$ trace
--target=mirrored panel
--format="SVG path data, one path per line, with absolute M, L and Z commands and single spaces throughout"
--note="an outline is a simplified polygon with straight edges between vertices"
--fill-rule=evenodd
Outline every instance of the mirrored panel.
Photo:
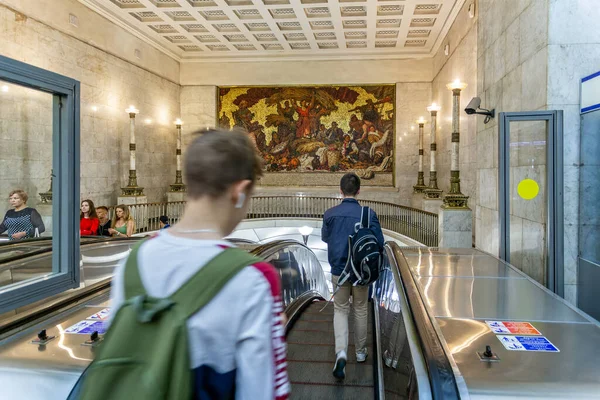
M 0 260 L 5 261 L 12 260 L 32 252 L 38 253 L 52 250 L 53 211 L 52 206 L 53 142 L 54 128 L 58 123 L 54 109 L 54 96 L 48 93 L 0 80 L 0 199 L 0 213 L 2 220 L 0 227 Z M 0 267 L 0 288 L 21 283 L 30 279 L 47 276 L 58 271 L 58 267 L 53 269 L 52 257 L 43 257 L 44 262 L 36 263 L 2 263 Z

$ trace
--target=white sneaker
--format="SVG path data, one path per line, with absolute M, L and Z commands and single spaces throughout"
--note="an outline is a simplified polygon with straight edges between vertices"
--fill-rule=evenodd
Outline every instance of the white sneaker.
M 356 352 L 356 358 L 358 363 L 360 363 L 365 362 L 368 354 L 367 352 L 367 348 L 362 351 Z
M 345 351 L 343 350 L 336 354 L 336 360 L 333 371 L 333 376 L 337 379 L 342 381 L 345 377 L 345 368 L 347 360 L 347 356 Z

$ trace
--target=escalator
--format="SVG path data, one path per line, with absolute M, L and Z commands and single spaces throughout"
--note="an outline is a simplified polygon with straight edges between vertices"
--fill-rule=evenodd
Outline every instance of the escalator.
M 357 363 L 354 355 L 353 314 L 349 315 L 349 342 L 346 378 L 341 384 L 331 375 L 335 357 L 333 323 L 333 304 L 327 304 L 330 294 L 322 267 L 314 253 L 304 245 L 294 241 L 280 241 L 261 245 L 243 242 L 238 245 L 272 264 L 280 275 L 282 286 L 282 297 L 288 321 L 286 327 L 288 349 L 287 360 L 292 399 L 368 399 L 457 398 L 450 396 L 433 396 L 431 370 L 437 368 L 425 358 L 431 355 L 423 349 L 423 342 L 413 322 L 412 307 L 409 307 L 392 250 L 386 245 L 385 267 L 373 289 L 373 296 L 368 308 L 368 357 L 365 363 Z M 82 245 L 82 277 L 93 276 L 88 284 L 15 315 L 8 322 L 0 320 L 0 380 L 3 384 L 3 399 L 66 399 L 79 377 L 94 357 L 94 347 L 81 345 L 90 337 L 64 332 L 70 327 L 109 307 L 109 293 L 112 270 L 129 252 L 129 248 L 137 241 L 133 239 L 108 243 L 93 243 Z M 43 345 L 33 344 L 32 341 L 41 330 L 57 338 Z M 19 260 L 24 265 L 40 255 Z
M 292 398 L 299 399 L 370 399 L 375 397 L 375 381 L 373 360 L 375 352 L 373 344 L 373 309 L 369 307 L 367 346 L 369 356 L 364 363 L 357 363 L 355 357 L 353 314 L 349 315 L 349 333 L 348 358 L 346 366 L 346 379 L 342 382 L 337 382 L 332 375 L 333 364 L 336 357 L 333 327 L 333 303 L 323 310 L 325 303 L 321 301 L 310 304 L 303 312 L 287 335 L 288 351 L 287 356 L 289 377 L 292 385 Z

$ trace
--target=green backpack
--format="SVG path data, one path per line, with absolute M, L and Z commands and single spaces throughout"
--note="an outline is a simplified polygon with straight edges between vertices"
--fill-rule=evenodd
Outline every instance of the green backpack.
M 191 399 L 193 395 L 193 379 L 188 344 L 187 320 L 211 301 L 229 280 L 245 267 L 256 263 L 259 259 L 240 249 L 230 248 L 224 250 L 201 269 L 168 298 L 155 298 L 148 296 L 142 284 L 137 265 L 137 254 L 141 243 L 133 248 L 125 267 L 125 301 L 117 312 L 104 340 L 99 346 L 97 355 L 80 380 L 81 387 L 76 387 L 70 397 L 87 400 L 116 400 Z

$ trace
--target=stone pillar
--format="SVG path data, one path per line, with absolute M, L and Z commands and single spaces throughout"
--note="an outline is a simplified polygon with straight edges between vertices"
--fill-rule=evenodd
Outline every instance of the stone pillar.
M 423 209 L 424 210 L 429 212 L 438 213 L 443 203 L 442 196 L 442 190 L 438 188 L 437 183 L 436 157 L 437 151 L 436 137 L 437 123 L 437 114 L 440 109 L 440 107 L 434 103 L 426 109 L 431 113 L 430 149 L 430 165 L 429 182 L 428 187 L 424 190 Z
M 419 128 L 419 166 L 418 173 L 417 184 L 413 186 L 414 193 L 422 193 L 426 188 L 424 181 L 423 160 L 424 155 L 423 142 L 424 127 L 425 121 L 422 116 L 416 123 L 418 124 Z
M 175 183 L 170 185 L 169 193 L 184 193 L 186 190 L 186 188 L 182 181 L 182 170 L 181 153 L 182 131 L 182 122 L 179 118 L 175 122 L 177 133 L 176 156 L 176 162 L 177 166 Z
M 443 208 L 456 209 L 468 209 L 468 197 L 461 193 L 460 184 L 459 155 L 460 132 L 459 128 L 460 120 L 460 92 L 468 85 L 457 80 L 447 85 L 448 89 L 452 90 L 453 96 L 452 132 L 451 172 L 450 185 L 450 189 L 443 199 Z
M 135 129 L 135 120 L 136 114 L 140 112 L 135 107 L 131 106 L 125 111 L 129 113 L 130 121 L 130 142 L 129 146 L 130 154 L 130 158 L 129 181 L 127 186 L 122 189 L 121 197 L 140 196 L 145 197 L 143 193 L 143 188 L 137 186 L 136 165 L 136 152 Z M 139 203 L 133 203 L 138 205 Z
M 458 209 L 460 208 L 442 208 L 439 213 L 438 226 L 439 242 L 438 247 L 453 248 L 471 248 L 473 240 L 472 235 L 472 211 L 467 208 Z
M 170 189 L 167 193 L 167 203 L 180 202 L 185 201 L 186 187 L 182 180 L 182 161 L 181 159 L 182 153 L 181 149 L 182 145 L 182 121 L 178 118 L 175 122 L 177 133 L 176 162 L 177 166 L 175 183 L 170 185 Z M 179 219 L 183 210 L 183 207 L 176 205 L 168 205 L 166 212 L 168 217 L 175 221 Z
M 129 115 L 130 121 L 130 142 L 129 146 L 130 154 L 130 165 L 128 186 L 121 188 L 122 192 L 118 199 L 118 204 L 128 205 L 145 204 L 147 203 L 147 198 L 143 192 L 143 187 L 137 186 L 136 164 L 135 118 L 136 114 L 140 112 L 134 106 L 130 106 L 126 111 Z M 143 229 L 147 227 L 147 219 L 146 215 L 141 215 L 145 213 L 145 211 L 141 209 L 130 209 L 131 213 L 136 221 L 136 229 Z

